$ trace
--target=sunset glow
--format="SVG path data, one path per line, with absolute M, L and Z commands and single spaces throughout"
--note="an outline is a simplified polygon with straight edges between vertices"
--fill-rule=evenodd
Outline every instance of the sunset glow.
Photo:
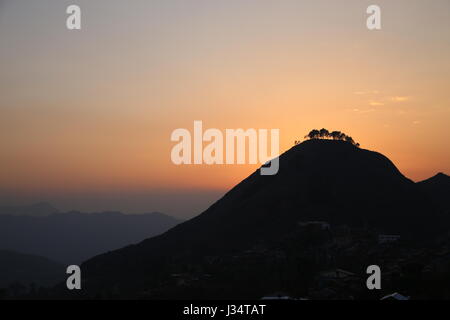
M 199 191 L 223 193 L 256 170 L 257 165 L 174 165 L 170 159 L 172 131 L 178 128 L 192 129 L 193 121 L 201 119 L 207 128 L 253 128 L 280 129 L 280 151 L 286 151 L 312 129 L 324 127 L 349 133 L 366 149 L 377 151 L 391 159 L 404 175 L 416 182 L 440 172 L 450 173 L 450 150 L 448 146 L 450 110 L 450 2 L 446 0 L 420 1 L 378 1 L 383 10 L 383 30 L 370 33 L 365 26 L 365 9 L 370 1 L 258 1 L 171 1 L 134 1 L 131 5 L 121 1 L 78 1 L 85 11 L 83 29 L 78 33 L 70 33 L 64 26 L 66 1 L 2 1 L 0 5 L 0 98 L 0 188 L 3 200 L 40 199 L 51 201 L 79 194 L 108 194 L 129 197 L 134 194 L 143 194 Z M 171 210 L 183 216 L 183 203 L 175 209 L 171 199 L 147 210 Z M 205 207 L 195 204 L 187 210 L 190 214 Z M 143 206 L 130 206 L 130 210 L 146 210 Z M 103 203 L 91 209 L 108 208 Z M 82 209 L 91 207 L 80 202 Z

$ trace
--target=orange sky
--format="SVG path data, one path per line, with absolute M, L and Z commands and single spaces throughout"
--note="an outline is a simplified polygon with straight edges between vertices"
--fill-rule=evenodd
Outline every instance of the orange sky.
M 194 120 L 202 120 L 205 128 L 256 128 L 280 128 L 281 150 L 286 150 L 313 128 L 343 131 L 353 136 L 364 148 L 381 152 L 390 158 L 405 175 L 414 180 L 424 179 L 440 171 L 450 173 L 450 152 L 448 147 L 450 110 L 450 3 L 446 0 L 377 1 L 382 9 L 382 31 L 368 31 L 365 25 L 365 8 L 374 1 L 199 1 L 134 1 L 133 5 L 118 1 L 79 1 L 83 15 L 83 30 L 69 31 L 65 29 L 65 8 L 70 2 L 47 0 L 38 2 L 20 1 L 3 1 L 0 7 L 0 74 L 0 190 L 10 194 L 104 192 L 155 190 L 226 190 L 250 174 L 256 166 L 174 166 L 170 160 L 170 133 L 177 128 L 192 128 Z

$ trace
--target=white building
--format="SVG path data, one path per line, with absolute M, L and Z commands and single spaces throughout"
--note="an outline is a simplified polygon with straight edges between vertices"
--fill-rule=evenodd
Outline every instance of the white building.
M 398 293 L 392 293 L 394 294 L 387 295 L 380 299 L 381 300 L 410 300 L 410 297 L 404 296 Z

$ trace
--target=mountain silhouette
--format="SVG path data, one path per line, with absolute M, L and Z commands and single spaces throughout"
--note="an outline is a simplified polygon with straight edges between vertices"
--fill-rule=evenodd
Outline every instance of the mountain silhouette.
M 101 253 L 128 245 L 159 234 L 169 229 L 179 223 L 178 219 L 157 212 L 144 214 L 125 214 L 118 212 L 84 213 L 72 212 L 52 214 L 48 216 L 10 215 L 0 215 L 0 249 L 5 249 L 43 256 L 65 264 L 78 264 L 87 259 Z
M 439 217 L 434 207 L 430 207 L 427 197 L 415 183 L 403 176 L 390 160 L 379 153 L 361 149 L 347 142 L 315 139 L 298 144 L 280 156 L 280 170 L 276 176 L 262 176 L 256 171 L 232 189 L 222 198 L 200 215 L 175 227 L 163 234 L 89 260 L 82 265 L 87 293 L 114 286 L 130 292 L 143 289 L 158 280 L 159 275 L 169 272 L 170 261 L 174 259 L 188 263 L 207 256 L 214 256 L 241 252 L 258 245 L 269 245 L 278 242 L 296 230 L 302 221 L 326 221 L 333 225 L 348 225 L 354 227 L 375 229 L 381 233 L 397 234 L 412 241 L 421 241 L 434 234 L 439 227 Z
M 55 213 L 60 212 L 50 204 L 46 202 L 41 202 L 30 205 L 18 206 L 0 206 L 0 215 L 4 214 L 15 215 L 38 216 L 48 216 Z
M 450 220 L 450 177 L 443 173 L 438 173 L 438 174 L 424 181 L 418 182 L 418 185 L 427 193 L 434 203 L 436 205 L 447 215 Z

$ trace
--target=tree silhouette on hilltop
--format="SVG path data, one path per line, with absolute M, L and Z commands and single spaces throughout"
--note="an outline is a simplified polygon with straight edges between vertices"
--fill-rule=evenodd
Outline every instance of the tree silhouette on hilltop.
M 315 129 L 311 130 L 304 138 L 309 140 L 320 139 L 327 139 L 338 140 L 348 142 L 357 147 L 361 147 L 359 143 L 355 142 L 353 138 L 340 131 L 335 131 L 329 132 L 327 129 L 323 128 L 319 130 Z

